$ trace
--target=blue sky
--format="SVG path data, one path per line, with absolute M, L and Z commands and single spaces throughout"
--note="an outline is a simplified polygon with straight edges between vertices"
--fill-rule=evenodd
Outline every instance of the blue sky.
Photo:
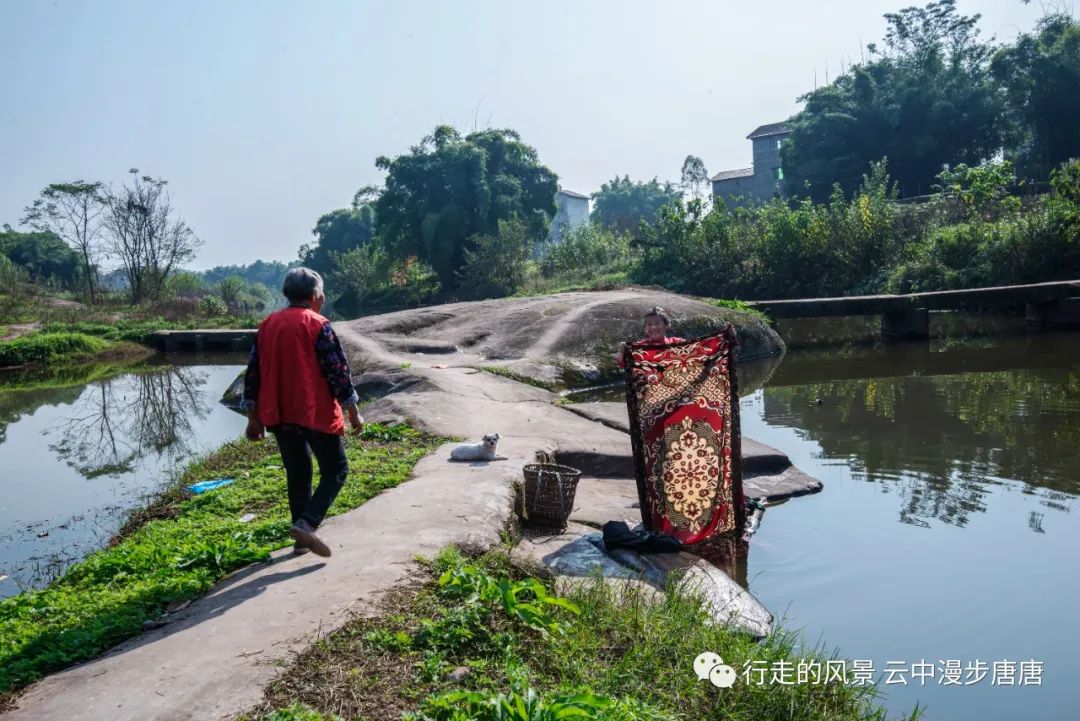
M 912 0 L 681 1 L 480 2 L 181 1 L 177 2 L 0 0 L 0 222 L 17 226 L 22 210 L 47 183 L 78 179 L 123 182 L 130 166 L 169 180 L 175 206 L 205 242 L 194 268 L 265 259 L 292 260 L 321 213 L 347 205 L 358 186 L 382 182 L 373 158 L 403 152 L 437 125 L 516 128 L 568 188 L 588 194 L 615 175 L 674 180 L 687 153 L 701 156 L 710 172 L 750 165 L 750 147 L 744 136 L 758 125 L 784 119 L 798 109 L 797 97 L 840 67 L 885 31 L 882 14 L 910 4 Z M 983 13 L 983 32 L 1004 41 L 1033 26 L 1043 9 L 1017 0 L 959 0 L 962 13 Z

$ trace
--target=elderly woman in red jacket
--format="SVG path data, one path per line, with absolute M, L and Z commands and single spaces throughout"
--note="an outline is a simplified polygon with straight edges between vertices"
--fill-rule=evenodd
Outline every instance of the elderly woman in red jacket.
M 329 321 L 319 313 L 325 300 L 322 276 L 308 268 L 293 268 L 284 277 L 283 293 L 290 305 L 269 315 L 260 325 L 251 352 L 245 379 L 243 407 L 248 411 L 247 439 L 260 440 L 268 429 L 277 441 L 287 477 L 288 495 L 293 524 L 288 534 L 295 540 L 294 553 L 312 552 L 328 558 L 332 551 L 315 533 L 346 480 L 348 468 L 343 437 L 345 430 L 343 407 L 347 413 L 354 433 L 361 433 L 364 423 L 357 410 L 358 397 L 352 385 L 348 361 Z M 312 495 L 312 454 L 319 464 L 320 482 Z

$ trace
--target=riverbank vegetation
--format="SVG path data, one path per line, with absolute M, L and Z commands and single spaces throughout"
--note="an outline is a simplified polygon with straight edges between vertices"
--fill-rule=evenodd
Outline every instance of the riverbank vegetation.
M 641 222 L 633 233 L 593 222 L 565 232 L 557 245 L 531 245 L 523 224 L 516 220 L 499 220 L 494 233 L 476 238 L 476 247 L 467 251 L 452 294 L 443 291 L 438 277 L 414 256 L 397 266 L 390 251 L 379 246 L 377 238 L 361 248 L 331 256 L 339 264 L 331 268 L 331 290 L 340 313 L 351 314 L 462 297 L 479 298 L 613 288 L 632 284 L 649 285 L 708 298 L 762 299 L 927 291 L 1072 279 L 1080 273 L 1080 161 L 1052 171 L 1048 192 L 1032 196 L 1017 195 L 1018 181 L 1008 161 L 977 167 L 961 166 L 938 173 L 936 192 L 917 203 L 901 203 L 885 160 L 873 165 L 850 197 L 837 188 L 826 202 L 775 199 L 767 203 L 745 206 L 675 201 L 658 208 L 654 222 Z
M 746 683 L 741 673 L 745 663 L 756 662 L 761 669 L 812 658 L 823 664 L 830 658 L 819 649 L 801 658 L 795 653 L 796 636 L 779 630 L 760 643 L 739 632 L 711 623 L 698 597 L 673 592 L 658 600 L 633 588 L 616 588 L 598 579 L 578 585 L 563 597 L 548 583 L 526 575 L 512 565 L 504 548 L 472 559 L 451 548 L 429 562 L 413 587 L 396 590 L 375 617 L 356 618 L 297 656 L 268 688 L 265 701 L 246 718 L 279 721 L 320 721 L 360 718 L 376 721 L 473 721 L 564 718 L 652 721 L 705 718 L 819 720 L 885 719 L 885 712 L 875 704 L 872 687 L 837 684 Z M 720 690 L 694 673 L 693 660 L 704 651 L 713 651 L 741 674 L 732 688 Z
M 1080 270 L 1080 126 L 1071 121 L 1080 85 L 1079 24 L 1073 17 L 1052 13 L 1007 45 L 979 37 L 977 16 L 960 15 L 953 0 L 939 0 L 885 15 L 885 38 L 829 83 L 806 94 L 803 109 L 787 121 L 791 134 L 782 144 L 782 168 L 775 168 L 777 196 L 768 202 L 709 197 L 707 172 L 700 158 L 687 155 L 678 184 L 616 176 L 593 194 L 590 223 L 561 232 L 558 243 L 550 242 L 551 225 L 567 220 L 552 204 L 558 178 L 516 131 L 509 129 L 465 133 L 440 125 L 404 154 L 375 161 L 387 174 L 384 187 L 365 186 L 353 196 L 352 206 L 324 214 L 314 225 L 315 242 L 301 247 L 300 258 L 330 276 L 329 290 L 337 313 L 349 316 L 429 303 L 645 284 L 706 297 L 757 299 L 939 290 L 1075 278 Z
M 51 292 L 48 286 L 23 281 L 7 292 L 0 292 L 0 369 L 28 364 L 37 374 L 59 370 L 60 366 L 127 359 L 140 360 L 151 352 L 144 344 L 152 333 L 161 330 L 183 330 L 201 328 L 254 328 L 258 325 L 259 315 L 231 313 L 223 305 L 221 312 L 205 313 L 200 302 L 171 297 L 154 303 L 135 305 L 102 295 L 97 305 L 87 305 L 64 296 L 69 294 Z M 0 384 L 7 385 L 8 374 L 0 375 Z
M 271 550 L 288 545 L 289 512 L 282 464 L 273 441 L 254 443 L 239 439 L 187 468 L 179 480 L 146 507 L 132 513 L 127 523 L 107 547 L 65 570 L 49 585 L 0 601 L 0 693 L 12 691 L 51 671 L 91 657 L 157 622 L 167 610 L 208 590 L 215 582 L 246 564 L 266 561 Z M 348 437 L 349 479 L 330 511 L 331 516 L 358 506 L 378 493 L 407 479 L 414 464 L 440 441 L 403 426 L 385 427 L 370 425 L 361 438 Z M 234 478 L 233 484 L 198 496 L 185 489 L 193 483 L 220 478 Z

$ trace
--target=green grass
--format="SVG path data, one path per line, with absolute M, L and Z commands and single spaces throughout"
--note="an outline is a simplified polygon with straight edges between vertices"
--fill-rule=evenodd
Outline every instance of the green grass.
M 744 301 L 729 299 L 701 298 L 701 300 L 714 306 L 739 311 L 748 314 L 757 318 L 768 325 L 772 325 L 772 320 L 763 312 L 750 305 Z
M 121 319 L 114 322 L 85 322 L 49 323 L 44 326 L 43 331 L 64 331 L 75 332 L 112 341 L 143 342 L 150 333 L 161 330 L 181 330 L 223 328 L 253 328 L 258 326 L 257 319 L 245 316 L 226 316 L 211 318 L 201 318 L 182 321 L 170 321 L 160 318 L 138 319 Z
M 519 589 L 533 584 L 511 565 L 504 551 L 494 551 L 475 561 L 451 549 L 440 554 L 414 589 L 400 590 L 386 599 L 381 616 L 356 618 L 303 653 L 268 687 L 265 700 L 248 718 L 317 721 L 339 717 L 381 721 L 477 721 L 570 718 L 556 714 L 560 704 L 577 704 L 584 710 L 571 718 L 617 721 L 725 720 L 740 721 L 866 721 L 886 718 L 870 687 L 830 684 L 746 684 L 741 673 L 744 663 L 831 659 L 820 651 L 796 655 L 797 636 L 780 630 L 759 643 L 746 635 L 711 623 L 698 597 L 671 592 L 652 602 L 634 591 L 618 591 L 597 579 L 573 589 L 559 606 L 544 601 L 551 587 L 532 595 Z M 692 661 L 705 650 L 717 653 L 740 673 L 735 686 L 721 690 L 695 676 Z M 512 710 L 497 716 L 490 704 L 501 697 L 513 710 L 518 699 L 533 706 L 532 714 Z M 483 584 L 468 581 L 478 573 L 491 579 Z M 499 592 L 488 594 L 483 589 L 492 581 Z M 465 575 L 466 583 L 454 582 L 454 575 Z
M 0 368 L 23 365 L 40 365 L 57 362 L 78 363 L 104 354 L 133 356 L 139 354 L 132 346 L 137 343 L 144 343 L 149 335 L 158 330 L 182 330 L 200 328 L 251 328 L 257 325 L 256 319 L 248 317 L 224 317 L 181 321 L 168 321 L 160 318 L 140 319 L 121 319 L 110 322 L 89 321 L 67 322 L 48 322 L 39 330 L 12 340 L 0 341 Z
M 109 346 L 109 342 L 100 338 L 77 332 L 42 332 L 28 335 L 8 341 L 0 341 L 0 367 L 47 363 L 62 359 L 66 361 L 90 358 L 105 351 Z
M 0 693 L 19 687 L 46 673 L 94 656 L 142 630 L 143 623 L 160 616 L 168 603 L 196 597 L 227 574 L 247 564 L 265 559 L 269 551 L 288 544 L 289 515 L 282 462 L 271 439 L 257 444 L 238 439 L 186 469 L 180 481 L 147 508 L 133 514 L 111 546 L 90 555 L 49 586 L 0 601 Z M 375 495 L 406 480 L 416 462 L 441 441 L 403 426 L 389 428 L 373 425 L 366 428 L 362 439 L 348 438 L 349 479 L 329 512 L 332 516 L 357 507 Z M 183 489 L 192 483 L 222 477 L 236 477 L 235 484 L 194 497 Z M 246 513 L 256 513 L 256 519 L 245 524 L 238 519 Z
M 613 290 L 622 288 L 633 284 L 627 271 L 616 271 L 601 273 L 585 273 L 575 277 L 545 277 L 541 275 L 530 276 L 512 297 L 532 297 L 570 292 Z
M 144 357 L 153 353 L 148 349 L 143 349 L 143 353 L 107 360 L 59 364 L 23 369 L 10 369 L 0 374 L 0 391 L 27 391 L 53 389 L 81 385 L 122 373 L 138 372 L 153 368 L 143 363 Z

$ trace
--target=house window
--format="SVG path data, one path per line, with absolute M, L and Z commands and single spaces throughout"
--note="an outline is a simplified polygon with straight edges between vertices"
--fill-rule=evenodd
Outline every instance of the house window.
M 774 170 L 775 176 L 777 180 L 783 180 L 783 172 L 781 167 L 775 167 Z
M 781 139 L 777 139 L 776 142 L 776 148 L 777 150 L 781 149 L 782 144 L 783 140 Z

